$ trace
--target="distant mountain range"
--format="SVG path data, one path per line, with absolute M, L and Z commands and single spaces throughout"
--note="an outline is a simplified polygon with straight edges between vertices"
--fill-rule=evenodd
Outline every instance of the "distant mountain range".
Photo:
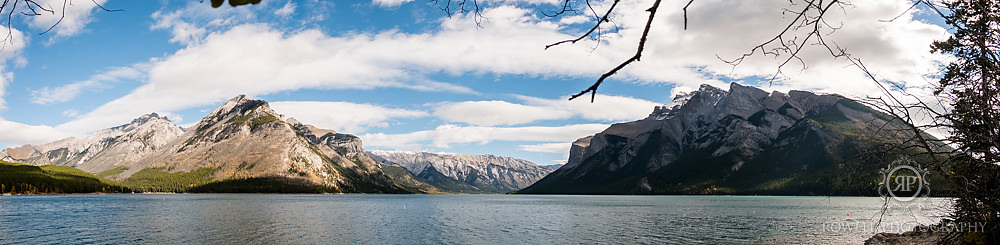
M 0 160 L 36 165 L 70 166 L 105 178 L 120 181 L 138 191 L 257 192 L 353 192 L 376 193 L 498 193 L 514 191 L 529 185 L 556 169 L 538 166 L 525 160 L 488 155 L 475 156 L 448 154 L 375 151 L 370 154 L 380 160 L 376 162 L 364 149 L 360 138 L 304 124 L 274 112 L 265 101 L 254 100 L 242 95 L 229 100 L 192 127 L 185 130 L 155 113 L 142 116 L 125 125 L 99 131 L 83 139 L 69 138 L 42 145 L 27 145 L 0 151 Z
M 38 165 L 71 166 L 89 172 L 98 172 L 133 164 L 166 145 L 183 134 L 183 130 L 165 118 L 153 113 L 138 118 L 127 124 L 98 131 L 83 139 L 78 139 L 73 137 L 42 145 L 27 145 L 0 151 L 0 160 Z
M 732 83 L 728 91 L 703 84 L 699 90 L 677 96 L 671 104 L 655 108 L 647 118 L 638 121 L 615 124 L 600 133 L 580 139 L 573 143 L 567 164 L 518 193 L 599 194 L 763 194 L 786 195 L 876 195 L 877 169 L 887 166 L 888 162 L 852 159 L 868 146 L 895 139 L 873 137 L 880 127 L 901 128 L 899 122 L 854 101 L 835 95 L 819 95 L 804 91 L 768 92 L 752 87 Z
M 851 160 L 866 147 L 895 140 L 873 135 L 881 127 L 900 128 L 900 122 L 851 100 L 835 95 L 819 95 L 804 91 L 770 92 L 733 83 L 728 91 L 703 84 L 699 90 L 677 96 L 671 104 L 654 108 L 648 117 L 638 121 L 615 124 L 602 132 L 573 141 L 567 164 L 560 166 L 540 166 L 524 160 L 500 156 L 418 152 L 366 151 L 358 137 L 304 124 L 274 112 L 265 101 L 250 99 L 242 95 L 229 100 L 189 129 L 183 129 L 155 113 L 142 116 L 125 125 L 99 131 L 83 139 L 69 138 L 42 145 L 27 145 L 0 151 L 0 160 L 35 165 L 68 166 L 123 183 L 118 190 L 196 192 L 472 193 L 627 194 L 761 194 L 784 195 L 875 195 L 877 170 L 887 164 L 886 159 Z
M 335 192 L 408 193 L 382 172 L 380 165 L 365 154 L 360 138 L 303 124 L 273 112 L 265 101 L 252 100 L 243 95 L 231 99 L 186 131 L 166 119 L 155 114 L 145 115 L 125 125 L 96 132 L 84 139 L 71 138 L 38 146 L 29 145 L 0 151 L 0 159 L 36 165 L 53 165 L 70 166 L 111 179 L 123 181 L 139 190 L 156 191 L 259 192 Z
M 369 151 L 369 155 L 378 162 L 400 166 L 423 182 L 430 184 L 437 190 L 443 192 L 466 193 L 504 193 L 518 190 L 528 186 L 555 170 L 555 168 L 539 166 L 529 161 L 508 157 L 489 155 L 467 155 L 447 153 L 414 152 L 392 151 Z

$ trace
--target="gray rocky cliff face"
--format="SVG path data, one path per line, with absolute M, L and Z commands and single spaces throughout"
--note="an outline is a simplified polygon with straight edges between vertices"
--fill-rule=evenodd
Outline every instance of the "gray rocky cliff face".
M 365 153 L 361 139 L 355 136 L 347 134 L 328 134 L 318 139 L 317 144 L 323 145 L 335 149 L 339 153 L 345 154 L 352 153 Z
M 181 135 L 183 131 L 165 117 L 160 117 L 155 113 L 135 119 L 119 130 L 127 131 L 110 142 L 104 149 L 96 150 L 97 154 L 89 157 L 82 157 L 75 167 L 88 172 L 97 173 L 117 167 L 127 166 L 142 159 L 163 147 Z M 111 132 L 117 129 L 112 127 Z M 88 148 L 88 153 L 93 151 Z
M 660 131 L 672 140 L 670 147 L 674 147 L 658 163 L 666 164 L 674 160 L 681 152 L 680 146 L 693 145 L 697 148 L 704 148 L 719 143 L 723 145 L 713 150 L 713 156 L 718 156 L 735 151 L 746 157 L 752 157 L 764 147 L 777 137 L 779 132 L 790 127 L 809 112 L 830 107 L 842 98 L 831 95 L 816 95 L 808 92 L 792 91 L 794 97 L 778 92 L 769 94 L 757 88 L 732 83 L 729 91 L 703 84 L 699 90 L 674 98 L 682 103 L 658 107 L 645 119 L 635 122 L 615 124 L 603 132 L 596 135 L 583 138 L 574 143 L 574 149 L 579 145 L 586 148 L 571 150 L 571 158 L 567 168 L 574 167 L 572 163 L 579 162 L 593 154 L 600 151 L 608 145 L 608 136 L 617 136 L 630 141 L 619 159 L 624 162 L 635 157 L 634 155 L 643 144 L 651 132 Z M 577 157 L 573 152 L 582 152 Z M 592 143 L 584 144 L 584 140 Z M 654 168 L 663 166 L 650 166 Z
M 586 136 L 588 137 L 581 138 L 572 143 L 569 158 L 566 164 L 571 168 L 576 166 L 583 162 L 583 160 L 590 156 L 595 152 L 587 150 L 592 148 L 589 147 L 594 136 Z M 595 147 L 594 149 L 600 149 Z
M 672 170 L 679 171 L 701 170 L 707 166 L 697 162 L 710 162 L 721 165 L 718 169 L 724 169 L 712 181 L 724 181 L 747 167 L 779 169 L 781 174 L 795 174 L 785 171 L 792 166 L 765 167 L 758 161 L 780 161 L 805 170 L 812 163 L 792 159 L 794 147 L 812 147 L 796 151 L 815 151 L 816 159 L 825 166 L 830 162 L 841 157 L 840 149 L 857 140 L 840 131 L 871 129 L 866 124 L 879 119 L 878 114 L 866 107 L 836 95 L 819 95 L 804 91 L 776 92 L 769 93 L 754 87 L 732 83 L 728 91 L 703 84 L 697 91 L 678 95 L 671 104 L 655 107 L 650 115 L 642 120 L 615 124 L 595 135 L 582 138 L 573 143 L 567 164 L 522 192 L 525 193 L 659 193 L 675 191 L 658 191 L 653 189 L 674 190 L 678 182 L 670 179 L 688 179 L 681 173 L 666 173 Z M 608 189 L 600 189 L 601 183 L 605 183 Z
M 427 176 L 429 171 L 434 171 L 442 174 L 458 182 L 469 184 L 487 192 L 491 187 L 498 192 L 514 191 L 528 186 L 552 171 L 553 169 L 542 167 L 528 161 L 514 158 L 490 155 L 469 155 L 442 153 L 387 151 L 386 151 L 370 151 L 370 155 L 377 160 L 401 166 L 416 176 Z

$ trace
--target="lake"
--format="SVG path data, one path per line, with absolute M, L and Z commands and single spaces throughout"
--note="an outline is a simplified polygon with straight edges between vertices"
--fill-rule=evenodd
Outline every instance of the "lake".
M 118 194 L 114 195 L 0 196 L 0 243 L 59 244 L 73 243 L 238 244 L 254 243 L 337 244 L 582 244 L 609 243 L 646 244 L 681 243 L 793 243 L 826 244 L 860 243 L 874 234 L 873 230 L 898 232 L 909 230 L 917 224 L 930 224 L 939 220 L 949 199 L 931 198 L 919 202 L 903 203 L 889 202 L 889 211 L 882 215 L 883 199 L 872 197 L 682 196 L 470 195 L 363 195 L 199 194 Z M 872 226 L 881 215 L 882 221 L 876 229 Z

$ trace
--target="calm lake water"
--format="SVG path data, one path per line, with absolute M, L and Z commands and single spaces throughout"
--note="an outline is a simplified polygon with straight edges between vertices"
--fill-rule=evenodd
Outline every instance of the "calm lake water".
M 291 195 L 269 194 L 124 194 L 118 195 L 26 196 L 0 196 L 0 243 L 57 244 L 75 243 L 234 244 L 284 243 L 303 244 L 558 244 L 769 243 L 792 243 L 825 244 L 859 243 L 873 235 L 873 224 L 880 216 L 884 200 L 871 197 L 770 197 L 748 196 L 595 196 L 521 195 Z M 919 203 L 891 203 L 878 229 L 892 231 L 910 230 L 915 225 L 936 222 L 946 211 L 941 209 L 948 199 L 929 199 Z

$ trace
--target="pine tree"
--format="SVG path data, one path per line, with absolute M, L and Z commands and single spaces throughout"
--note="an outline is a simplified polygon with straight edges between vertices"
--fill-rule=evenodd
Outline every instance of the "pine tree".
M 957 0 L 944 3 L 951 12 L 944 15 L 945 22 L 951 26 L 954 35 L 947 40 L 933 42 L 932 51 L 953 55 L 956 59 L 944 68 L 944 73 L 936 87 L 935 95 L 951 99 L 951 111 L 938 117 L 952 134 L 948 139 L 959 152 L 949 159 L 948 165 L 954 173 L 952 182 L 957 193 L 955 221 L 967 224 L 986 224 L 986 232 L 964 232 L 966 241 L 995 244 L 1000 243 L 1000 170 L 997 166 L 1000 161 L 1000 80 L 997 76 L 1000 71 L 1000 5 L 995 0 Z

